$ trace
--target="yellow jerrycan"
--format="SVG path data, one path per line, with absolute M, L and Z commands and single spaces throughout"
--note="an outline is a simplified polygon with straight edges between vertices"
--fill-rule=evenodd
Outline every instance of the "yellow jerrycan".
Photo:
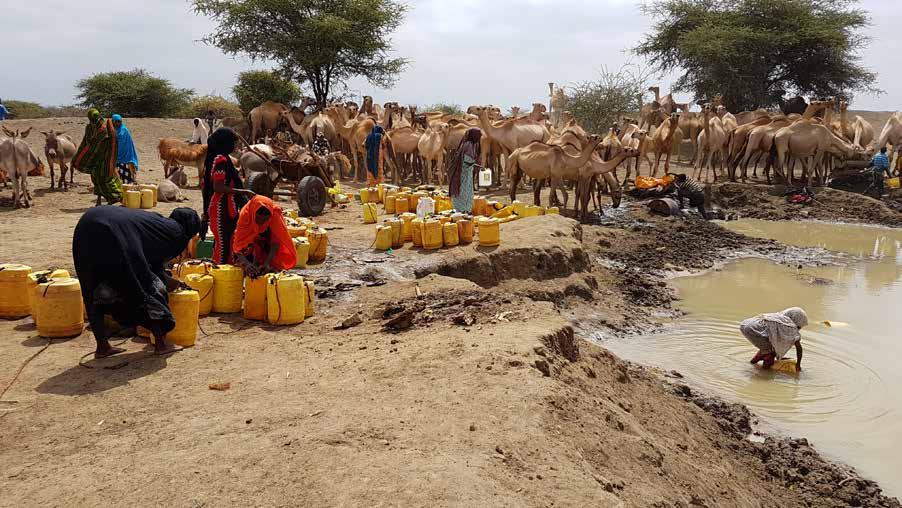
M 395 197 L 395 202 L 394 206 L 395 210 L 395 213 L 399 215 L 410 211 L 409 202 L 409 194 L 405 193 L 398 193 Z
M 317 228 L 308 231 L 307 237 L 310 244 L 310 249 L 308 258 L 308 262 L 317 263 L 323 262 L 326 259 L 328 250 L 328 234 L 326 230 L 321 228 Z
M 32 271 L 30 266 L 18 264 L 0 264 L 0 318 L 16 319 L 28 316 L 31 312 L 29 290 L 29 275 Z
M 267 322 L 276 325 L 291 325 L 302 323 L 306 317 L 305 301 L 307 297 L 307 288 L 302 276 L 286 273 L 281 273 L 271 277 L 266 287 Z
M 287 225 L 287 229 L 291 238 L 304 237 L 307 235 L 307 227 L 303 225 L 299 225 L 295 224 L 296 225 Z
M 213 303 L 213 312 L 220 313 L 233 313 L 240 312 L 242 308 L 244 272 L 242 268 L 235 266 L 234 265 L 219 265 L 211 269 L 211 274 L 214 280 Z
M 72 337 L 80 335 L 84 328 L 84 314 L 80 284 L 78 280 L 73 278 L 55 278 L 38 284 L 33 290 L 37 329 L 40 336 L 51 338 Z
M 191 347 L 195 345 L 197 336 L 199 317 L 199 294 L 193 290 L 179 290 L 174 292 L 170 292 L 168 296 L 170 309 L 175 319 L 175 327 L 163 338 L 168 342 L 183 347 Z M 155 337 L 148 332 L 148 337 L 151 343 L 155 343 Z
M 483 218 L 479 220 L 479 236 L 479 246 L 496 246 L 500 244 L 500 221 L 493 218 Z
M 376 250 L 386 251 L 392 247 L 392 228 L 388 225 L 380 225 L 376 227 L 376 236 L 374 246 Z
M 459 243 L 459 238 L 458 225 L 451 222 L 447 222 L 442 225 L 443 240 L 444 246 L 449 247 L 457 246 Z
M 245 279 L 245 291 L 243 315 L 246 319 L 263 321 L 267 316 L 267 288 L 269 281 L 273 274 L 268 274 L 255 279 L 247 277 Z
M 212 262 L 196 259 L 190 259 L 177 264 L 174 270 L 174 278 L 183 282 L 187 280 L 187 275 L 198 274 L 210 274 L 214 266 Z
M 424 220 L 419 218 L 411 220 L 411 239 L 415 247 L 423 247 L 423 228 Z
M 473 241 L 474 231 L 474 226 L 472 221 L 468 219 L 461 219 L 456 223 L 458 230 L 459 243 L 464 244 L 468 244 Z
M 152 204 L 151 208 L 157 206 L 158 202 L 158 188 L 156 184 L 142 184 L 137 186 L 137 190 L 152 190 Z
M 540 206 L 530 205 L 526 205 L 524 209 L 522 214 L 517 214 L 523 217 L 531 217 L 543 215 L 545 214 L 545 209 Z
M 429 193 L 424 191 L 418 191 L 411 194 L 408 199 L 408 208 L 410 212 L 415 213 L 418 206 L 419 200 L 425 197 L 429 197 Z
M 487 206 L 488 206 L 487 201 L 485 197 L 478 196 L 474 198 L 472 212 L 473 215 L 478 216 L 485 215 Z
M 771 366 L 770 370 L 787 374 L 795 375 L 799 373 L 796 367 L 796 360 L 792 359 L 779 359 Z
M 152 209 L 154 206 L 154 199 L 153 190 L 143 188 L 139 190 L 140 194 L 140 209 Z
M 35 294 L 34 289 L 39 284 L 51 279 L 58 279 L 69 278 L 70 274 L 67 270 L 59 269 L 53 270 L 44 270 L 30 273 L 27 280 L 30 312 L 34 323 L 37 324 L 34 294 Z
M 195 273 L 188 275 L 185 279 L 185 283 L 198 293 L 199 297 L 199 316 L 205 316 L 212 312 L 214 296 L 214 280 L 212 275 L 208 274 L 203 274 Z
M 550 207 L 546 208 L 545 213 L 546 215 L 559 214 L 559 207 Z
M 384 210 L 386 214 L 395 214 L 396 193 L 386 194 L 384 201 Z
M 305 297 L 305 318 L 313 316 L 315 312 L 315 305 L 316 301 L 315 292 L 315 285 L 313 281 L 306 280 L 305 283 L 306 290 Z
M 378 214 L 377 205 L 374 203 L 363 203 L 362 213 L 364 224 L 375 224 L 378 220 Z
M 141 192 L 138 190 L 128 190 L 123 193 L 123 199 L 122 203 L 125 207 L 133 209 L 139 209 L 141 204 Z
M 308 238 L 304 237 L 293 238 L 297 258 L 295 268 L 306 268 L 310 252 L 310 244 Z
M 407 242 L 412 241 L 412 221 L 417 217 L 416 214 L 408 212 L 399 216 L 402 222 L 401 227 L 401 234 L 403 242 Z
M 511 204 L 512 212 L 517 215 L 521 217 L 525 215 L 525 211 L 527 206 L 526 204 L 518 200 L 514 200 Z
M 390 227 L 392 232 L 392 248 L 398 248 L 403 246 L 402 226 L 402 220 L 395 218 L 391 219 L 386 219 L 384 222 L 385 225 Z
M 441 248 L 443 245 L 443 236 L 442 225 L 439 221 L 430 219 L 425 221 L 423 224 L 423 231 L 422 235 L 423 243 L 423 248 L 427 250 L 433 250 Z

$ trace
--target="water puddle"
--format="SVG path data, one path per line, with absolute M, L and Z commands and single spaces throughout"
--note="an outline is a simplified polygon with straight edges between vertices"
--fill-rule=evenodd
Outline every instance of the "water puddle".
M 854 466 L 861 473 L 879 482 L 890 495 L 902 496 L 902 367 L 902 235 L 902 231 L 882 228 L 802 222 L 774 222 L 743 220 L 723 224 L 728 228 L 748 235 L 771 238 L 793 246 L 824 248 L 849 255 L 847 265 L 797 269 L 761 259 L 745 259 L 728 264 L 722 270 L 672 280 L 682 299 L 679 306 L 688 315 L 662 334 L 609 341 L 604 345 L 619 355 L 639 363 L 680 371 L 690 382 L 725 398 L 745 403 L 763 419 L 796 436 L 806 437 L 827 455 Z M 756 350 L 738 331 L 739 321 L 762 312 L 772 312 L 797 305 L 806 309 L 813 324 L 802 331 L 804 350 L 803 373 L 792 375 L 764 371 L 747 363 Z M 833 326 L 818 323 L 829 319 Z

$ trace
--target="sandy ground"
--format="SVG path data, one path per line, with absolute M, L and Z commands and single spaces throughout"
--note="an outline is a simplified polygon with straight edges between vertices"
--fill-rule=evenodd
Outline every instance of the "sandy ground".
M 590 329 L 619 334 L 648 329 L 652 315 L 672 315 L 673 295 L 662 278 L 663 269 L 699 269 L 743 250 L 776 256 L 782 246 L 730 233 L 713 224 L 650 216 L 642 205 L 632 204 L 597 225 L 581 225 L 563 217 L 537 217 L 504 225 L 502 246 L 488 250 L 471 245 L 429 253 L 403 248 L 389 255 L 372 251 L 373 227 L 360 224 L 360 206 L 330 210 L 318 221 L 331 232 L 328 262 L 304 272 L 319 288 L 316 315 L 297 327 L 272 327 L 227 314 L 204 317 L 197 346 L 164 359 L 152 356 L 144 342 L 124 338 L 127 354 L 79 366 L 79 358 L 94 350 L 90 331 L 72 340 L 55 341 L 22 372 L 0 403 L 0 498 L 0 506 L 131 505 L 222 506 L 366 505 L 641 506 L 900 506 L 850 469 L 825 462 L 802 440 L 772 438 L 760 445 L 745 439 L 755 421 L 745 408 L 701 396 L 679 381 L 679 375 L 648 370 L 624 362 L 579 337 Z M 72 268 L 70 234 L 81 213 L 93 203 L 87 175 L 75 175 L 79 186 L 68 192 L 37 192 L 31 210 L 0 209 L 0 261 Z M 18 366 L 46 344 L 28 319 L 0 322 L 0 387 L 7 386 Z M 133 119 L 143 182 L 157 182 L 163 175 L 153 150 L 159 136 L 188 137 L 190 122 Z M 349 330 L 332 330 L 335 323 L 359 311 L 364 322 Z M 391 332 L 385 324 L 406 315 L 411 328 Z M 866 201 L 861 221 L 874 214 L 894 214 Z M 744 199 L 753 204 L 761 190 L 749 186 Z M 31 178 L 32 190 L 49 186 L 47 178 Z M 209 383 L 231 383 L 227 392 L 209 390 Z M 201 198 L 196 188 L 185 193 L 196 208 Z M 31 121 L 40 130 L 61 122 Z M 177 205 L 161 204 L 163 214 Z

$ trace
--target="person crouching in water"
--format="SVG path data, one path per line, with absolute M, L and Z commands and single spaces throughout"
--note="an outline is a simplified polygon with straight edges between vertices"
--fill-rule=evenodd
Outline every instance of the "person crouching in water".
M 108 332 L 105 327 L 104 316 L 109 315 L 120 324 L 127 327 L 141 326 L 151 331 L 155 339 L 156 354 L 164 354 L 177 350 L 165 342 L 164 336 L 174 328 L 176 323 L 168 303 L 168 292 L 177 289 L 182 284 L 165 273 L 165 266 L 183 252 L 190 241 L 200 230 L 200 219 L 194 210 L 187 208 L 177 208 L 166 218 L 156 213 L 119 207 L 98 207 L 87 211 L 76 224 L 72 244 L 73 260 L 81 288 L 84 306 L 97 344 L 95 358 L 102 358 L 125 351 L 110 345 Z
M 674 188 L 676 189 L 679 202 L 680 209 L 683 209 L 685 199 L 689 199 L 689 205 L 697 208 L 699 213 L 702 218 L 707 220 L 707 214 L 705 208 L 705 200 L 702 188 L 698 181 L 688 177 L 684 174 L 676 174 L 674 182 Z
M 233 238 L 232 251 L 237 264 L 243 267 L 249 277 L 256 278 L 266 274 L 294 268 L 296 264 L 296 251 L 280 207 L 276 206 L 270 198 L 257 195 L 241 210 Z
M 781 359 L 791 347 L 795 346 L 797 359 L 796 364 L 797 371 L 801 371 L 801 364 L 803 353 L 800 330 L 808 324 L 808 316 L 802 308 L 792 307 L 777 313 L 766 313 L 741 321 L 740 330 L 743 336 L 759 350 L 749 363 L 756 364 L 762 360 L 764 369 L 769 369 L 777 359 Z

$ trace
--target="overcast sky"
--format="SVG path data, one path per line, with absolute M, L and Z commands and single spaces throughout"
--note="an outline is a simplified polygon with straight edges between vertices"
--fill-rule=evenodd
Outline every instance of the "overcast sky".
M 393 39 L 396 52 L 412 61 L 392 91 L 377 90 L 362 82 L 352 82 L 350 90 L 375 97 L 378 102 L 394 100 L 407 104 L 429 104 L 442 101 L 463 105 L 492 103 L 504 107 L 547 101 L 548 81 L 565 84 L 592 79 L 602 65 L 615 69 L 627 62 L 642 63 L 625 51 L 639 40 L 650 24 L 640 13 L 634 0 L 413 0 L 407 19 Z M 224 56 L 219 50 L 197 41 L 212 29 L 210 20 L 190 13 L 188 0 L 4 0 L 2 10 L 4 47 L 0 77 L 0 97 L 57 105 L 74 103 L 74 82 L 95 72 L 141 68 L 203 94 L 231 95 L 230 89 L 240 71 L 269 66 Z M 871 12 L 874 26 L 868 31 L 875 40 L 863 56 L 866 65 L 879 73 L 878 87 L 888 92 L 880 97 L 860 95 L 853 105 L 853 109 L 902 110 L 898 49 L 902 44 L 902 17 L 897 0 L 861 0 L 863 7 Z M 669 90 L 670 77 L 660 79 L 662 90 Z M 679 101 L 688 96 L 676 94 Z

